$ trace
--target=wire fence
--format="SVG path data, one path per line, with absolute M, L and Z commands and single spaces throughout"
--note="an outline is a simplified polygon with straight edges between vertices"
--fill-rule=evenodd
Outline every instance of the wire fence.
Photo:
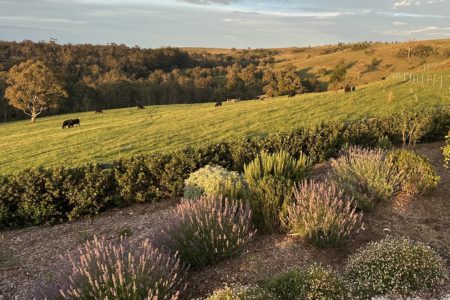
M 400 80 L 407 82 L 412 82 L 410 83 L 424 85 L 440 88 L 448 90 L 450 93 L 450 75 L 446 75 L 438 73 L 424 71 L 426 72 L 420 72 L 416 73 L 410 72 L 396 72 L 391 74 L 390 78 Z

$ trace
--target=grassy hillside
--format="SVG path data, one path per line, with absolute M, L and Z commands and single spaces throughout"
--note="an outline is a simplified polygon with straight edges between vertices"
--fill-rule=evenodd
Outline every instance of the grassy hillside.
M 441 40 L 431 40 L 395 43 L 376 43 L 372 44 L 366 48 L 357 49 L 344 46 L 340 48 L 336 45 L 300 48 L 287 48 L 271 49 L 279 52 L 275 57 L 275 68 L 281 68 L 289 64 L 292 64 L 300 69 L 303 76 L 310 76 L 315 77 L 324 82 L 328 81 L 330 74 L 322 72 L 333 70 L 337 63 L 342 60 L 348 63 L 349 67 L 348 74 L 352 77 L 354 82 L 358 84 L 368 83 L 378 81 L 381 77 L 385 77 L 393 72 L 416 71 L 420 71 L 425 68 L 429 68 L 434 70 L 449 66 L 450 58 L 447 53 L 450 49 L 450 39 L 445 39 Z M 428 46 L 433 48 L 436 53 L 426 56 L 413 56 L 409 59 L 398 55 L 400 50 L 417 47 L 418 46 Z M 207 52 L 213 54 L 219 54 L 234 55 L 239 52 L 230 49 L 184 48 L 187 52 Z M 381 60 L 379 66 L 373 70 L 368 72 L 364 72 L 361 76 L 357 75 L 359 64 L 370 65 L 373 59 Z
M 435 88 L 425 85 L 408 83 L 393 79 L 358 87 L 355 93 L 332 92 L 300 95 L 293 98 L 282 97 L 259 101 L 244 101 L 236 103 L 225 103 L 221 108 L 215 108 L 213 103 L 186 105 L 154 106 L 141 110 L 131 108 L 105 111 L 104 114 L 84 113 L 62 115 L 38 119 L 37 124 L 31 124 L 27 120 L 0 125 L 0 173 L 8 173 L 30 167 L 41 166 L 75 166 L 90 162 L 106 162 L 120 157 L 173 149 L 188 145 L 195 145 L 266 133 L 303 126 L 308 126 L 326 120 L 347 120 L 363 118 L 386 114 L 399 110 L 415 108 L 423 108 L 437 105 L 450 104 L 450 93 L 447 85 L 443 88 Z M 81 119 L 81 127 L 61 130 L 62 120 L 76 117 Z M 450 72 L 443 72 L 447 79 Z

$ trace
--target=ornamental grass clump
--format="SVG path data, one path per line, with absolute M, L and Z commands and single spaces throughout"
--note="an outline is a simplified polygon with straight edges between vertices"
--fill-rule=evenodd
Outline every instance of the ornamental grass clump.
M 402 149 L 390 151 L 387 156 L 387 163 L 400 177 L 400 189 L 407 194 L 413 195 L 416 194 L 422 195 L 432 191 L 436 188 L 441 178 L 436 173 L 433 167 L 427 159 L 427 158 L 412 151 Z
M 226 287 L 222 289 L 216 291 L 205 300 L 270 300 L 277 299 L 266 290 L 260 287 L 256 286 L 234 286 L 232 287 Z
M 314 264 L 304 269 L 300 269 L 296 268 L 284 273 L 277 274 L 266 282 L 264 286 L 269 292 L 275 295 L 275 299 L 284 300 L 295 300 L 299 299 L 306 300 L 314 300 L 318 299 L 325 300 L 331 300 L 352 299 L 348 297 L 348 292 L 342 279 L 330 268 L 321 266 L 322 265 Z
M 153 237 L 153 243 L 159 247 L 168 249 L 179 254 L 181 260 L 193 268 L 197 268 L 215 263 L 226 258 L 240 254 L 244 245 L 252 238 L 255 233 L 252 223 L 252 212 L 244 202 L 236 200 L 231 200 L 218 196 L 203 196 L 196 199 L 183 199 L 174 210 L 172 220 L 168 223 L 163 225 L 162 229 Z
M 348 150 L 341 153 L 340 157 L 331 161 L 331 177 L 336 183 L 338 188 L 343 190 L 346 195 L 353 197 L 358 208 L 365 210 L 372 210 L 378 203 L 392 198 L 399 189 L 401 177 L 386 161 L 387 151 L 379 149 L 366 149 L 358 147 L 350 147 Z
M 362 225 L 361 221 L 362 213 L 357 212 L 353 204 L 353 200 L 343 195 L 343 192 L 337 188 L 333 182 L 303 181 L 294 191 L 294 199 L 292 203 L 287 206 L 284 221 L 285 226 L 292 235 L 298 236 L 319 247 L 337 246 L 354 232 L 360 229 Z
M 250 163 L 244 167 L 244 175 L 249 185 L 250 191 L 250 201 L 253 212 L 255 225 L 261 232 L 276 232 L 281 230 L 281 225 L 280 216 L 281 210 L 285 203 L 288 202 L 292 195 L 292 188 L 294 184 L 306 176 L 310 168 L 310 161 L 306 156 L 302 155 L 297 159 L 293 158 L 289 153 L 284 151 L 272 154 L 263 152 Z
M 184 288 L 184 279 L 186 272 L 177 255 L 170 255 L 152 247 L 147 240 L 135 248 L 124 239 L 119 243 L 114 243 L 101 238 L 94 237 L 93 241 L 88 241 L 78 249 L 77 254 L 69 257 L 71 273 L 65 288 L 60 291 L 61 295 L 65 299 L 178 299 Z
M 232 199 L 243 199 L 246 197 L 248 190 L 247 184 L 242 175 L 237 172 L 227 170 L 221 166 L 207 165 L 207 166 L 196 171 L 190 174 L 189 178 L 185 180 L 184 197 L 191 199 L 202 196 L 217 196 L 222 195 L 225 197 Z
M 420 242 L 414 242 L 405 238 L 388 237 L 380 241 L 371 243 L 365 247 L 359 250 L 349 258 L 345 268 L 344 276 L 352 291 L 355 298 L 366 299 L 376 296 L 387 295 L 414 296 L 420 296 L 425 293 L 434 294 L 445 280 L 447 275 L 446 265 L 443 259 L 430 247 Z

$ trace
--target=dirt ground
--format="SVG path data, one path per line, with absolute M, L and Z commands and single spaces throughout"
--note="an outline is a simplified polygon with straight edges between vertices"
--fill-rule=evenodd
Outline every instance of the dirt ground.
M 429 244 L 445 258 L 450 266 L 450 171 L 442 167 L 441 143 L 417 145 L 417 151 L 426 155 L 433 164 L 441 177 L 441 184 L 432 194 L 413 198 L 400 196 L 394 201 L 381 205 L 371 214 L 364 217 L 365 229 L 348 241 L 343 247 L 336 249 L 317 249 L 299 240 L 281 234 L 267 235 L 259 235 L 249 243 L 241 256 L 224 261 L 216 265 L 191 273 L 188 278 L 188 286 L 185 297 L 189 299 L 205 296 L 215 289 L 236 283 L 248 284 L 257 283 L 276 273 L 295 267 L 317 262 L 340 269 L 349 254 L 368 242 L 380 239 L 387 235 L 403 235 Z M 53 226 L 32 227 L 18 230 L 0 232 L 0 294 L 5 299 L 24 299 L 28 291 L 39 281 L 51 279 L 60 264 L 60 256 L 73 251 L 84 241 L 91 238 L 94 234 L 99 236 L 104 235 L 110 239 L 118 239 L 120 235 L 126 233 L 131 234 L 130 239 L 137 241 L 149 237 L 157 224 L 171 218 L 171 209 L 177 202 L 171 201 L 165 203 L 138 205 L 120 210 L 114 209 L 95 217 Z M 450 293 L 450 286 L 448 282 L 443 292 Z

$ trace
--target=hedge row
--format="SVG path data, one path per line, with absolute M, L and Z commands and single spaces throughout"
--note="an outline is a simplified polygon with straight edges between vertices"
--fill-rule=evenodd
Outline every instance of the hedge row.
M 442 108 L 410 113 L 403 112 L 382 118 L 362 120 L 349 123 L 328 122 L 309 128 L 302 128 L 259 137 L 240 139 L 235 141 L 218 143 L 196 148 L 187 148 L 169 153 L 140 156 L 114 161 L 109 169 L 105 169 L 98 165 L 90 165 L 77 168 L 29 169 L 10 176 L 0 176 L 0 228 L 8 228 L 51 223 L 58 223 L 79 218 L 84 215 L 94 215 L 108 208 L 130 205 L 137 202 L 152 202 L 182 196 L 185 179 L 194 171 L 209 164 L 219 165 L 228 169 L 242 172 L 244 165 L 253 160 L 261 151 L 274 152 L 285 150 L 295 157 L 299 157 L 302 152 L 316 163 L 336 156 L 342 147 L 349 144 L 372 147 L 387 139 L 394 144 L 424 142 L 442 140 L 450 128 L 450 109 Z

